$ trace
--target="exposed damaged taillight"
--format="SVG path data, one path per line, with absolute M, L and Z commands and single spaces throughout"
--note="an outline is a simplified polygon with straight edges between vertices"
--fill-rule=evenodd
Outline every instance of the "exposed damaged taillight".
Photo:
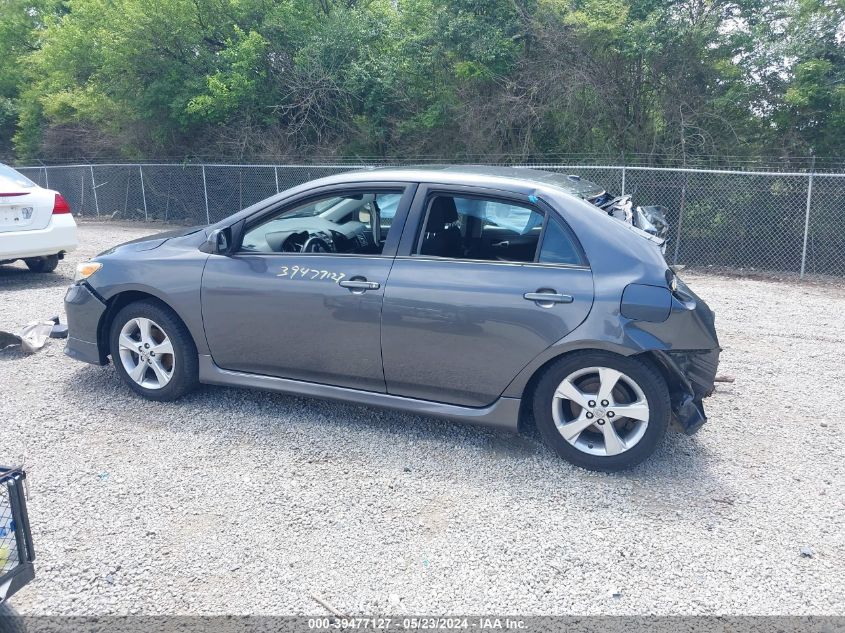
M 665 275 L 666 281 L 669 288 L 673 293 L 677 291 L 678 287 L 678 279 L 676 274 L 671 268 L 667 268 Z

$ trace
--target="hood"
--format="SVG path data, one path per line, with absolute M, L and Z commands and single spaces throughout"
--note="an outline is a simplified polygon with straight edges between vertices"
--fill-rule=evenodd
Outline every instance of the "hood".
M 205 228 L 205 224 L 195 226 L 182 228 L 161 232 L 122 243 L 98 254 L 98 256 L 102 256 L 111 254 L 119 250 L 136 252 L 152 250 L 159 247 L 170 239 L 181 237 L 197 233 Z

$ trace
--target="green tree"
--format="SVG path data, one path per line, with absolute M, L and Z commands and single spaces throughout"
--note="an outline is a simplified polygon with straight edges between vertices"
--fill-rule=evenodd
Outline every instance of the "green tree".
M 8 152 L 12 141 L 19 157 L 64 158 L 202 156 L 245 159 L 267 155 L 437 156 L 445 158 L 518 157 L 571 153 L 636 156 L 646 161 L 696 162 L 711 157 L 841 155 L 845 131 L 845 52 L 845 5 L 839 0 L 244 0 L 0 0 L 0 151 Z

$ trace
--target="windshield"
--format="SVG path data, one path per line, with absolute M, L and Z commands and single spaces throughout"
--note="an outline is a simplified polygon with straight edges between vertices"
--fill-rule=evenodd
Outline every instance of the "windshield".
M 326 214 L 345 198 L 341 197 L 333 197 L 321 200 L 305 205 L 284 215 L 287 219 L 298 218 L 308 218 Z

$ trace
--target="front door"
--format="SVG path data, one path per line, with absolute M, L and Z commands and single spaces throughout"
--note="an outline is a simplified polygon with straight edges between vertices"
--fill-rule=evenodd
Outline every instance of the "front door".
M 382 322 L 382 342 L 387 391 L 392 394 L 481 408 L 492 403 L 531 360 L 577 327 L 588 315 L 593 299 L 593 278 L 574 236 L 557 214 L 527 199 L 471 189 L 438 189 L 432 185 L 419 188 L 411 217 L 422 217 L 422 230 L 414 232 L 410 217 L 385 293 Z
M 264 213 L 246 225 L 241 242 L 233 256 L 210 255 L 205 268 L 202 285 L 202 303 L 204 327 L 213 360 L 220 368 L 380 392 L 385 391 L 380 342 L 380 318 L 384 292 L 405 210 L 413 195 L 412 188 L 357 185 L 353 188 L 327 191 Z

